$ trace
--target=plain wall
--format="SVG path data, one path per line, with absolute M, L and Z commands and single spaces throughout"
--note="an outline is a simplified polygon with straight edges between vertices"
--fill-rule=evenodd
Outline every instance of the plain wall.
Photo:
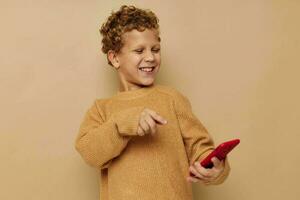
M 230 154 L 231 174 L 222 185 L 205 187 L 195 184 L 193 186 L 195 200 L 245 200 L 270 199 L 275 200 L 299 198 L 300 194 L 297 184 L 300 177 L 299 135 L 300 103 L 299 36 L 300 2 L 291 0 L 272 1 L 262 0 L 194 1 L 190 0 L 142 1 L 81 1 L 77 0 L 37 1 L 6 1 L 0 3 L 1 22 L 0 53 L 0 87 L 1 95 L 0 156 L 1 160 L 0 171 L 0 199 L 11 200 L 21 199 L 40 200 L 80 200 L 84 199 L 99 200 L 99 191 L 98 172 L 86 164 L 75 150 L 74 141 L 84 114 L 95 98 L 104 98 L 115 94 L 118 89 L 117 73 L 107 64 L 106 56 L 101 52 L 101 39 L 99 28 L 113 10 L 118 10 L 122 4 L 132 4 L 142 8 L 148 8 L 156 13 L 160 21 L 162 44 L 162 64 L 156 83 L 170 85 L 182 92 L 190 99 L 195 114 L 203 123 L 213 137 L 216 144 L 228 139 L 241 138 L 241 144 Z

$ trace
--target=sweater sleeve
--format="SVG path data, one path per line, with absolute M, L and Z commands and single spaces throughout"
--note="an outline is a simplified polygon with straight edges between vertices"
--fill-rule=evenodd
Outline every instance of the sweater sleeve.
M 112 114 L 109 119 L 105 120 L 104 114 L 97 104 L 97 99 L 92 106 L 88 110 L 85 114 L 80 126 L 78 134 L 75 141 L 75 148 L 80 154 L 87 164 L 91 166 L 99 169 L 108 168 L 114 158 L 120 155 L 124 149 L 131 138 L 131 136 L 137 135 L 137 130 L 139 119 L 140 114 L 144 108 L 143 106 L 133 107 L 123 110 L 117 113 Z
M 189 166 L 193 164 L 197 161 L 200 161 L 205 158 L 208 154 L 214 150 L 214 142 L 211 136 L 203 125 L 197 117 L 193 113 L 191 104 L 187 97 L 180 93 L 181 92 L 176 92 L 175 99 L 175 109 L 180 128 L 189 162 Z M 222 183 L 227 177 L 229 173 L 230 169 L 228 159 L 225 159 L 225 167 L 222 173 L 212 182 L 208 183 L 208 185 L 213 184 L 217 185 Z

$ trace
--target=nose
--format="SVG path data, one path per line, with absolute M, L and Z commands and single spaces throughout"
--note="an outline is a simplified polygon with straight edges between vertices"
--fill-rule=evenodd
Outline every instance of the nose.
M 151 51 L 149 52 L 148 50 L 145 56 L 145 60 L 149 62 L 154 60 L 154 56 L 152 52 Z

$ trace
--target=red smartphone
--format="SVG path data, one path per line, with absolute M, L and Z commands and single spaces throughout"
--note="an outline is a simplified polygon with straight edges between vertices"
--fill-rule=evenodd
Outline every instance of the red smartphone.
M 239 139 L 236 139 L 228 141 L 222 143 L 209 154 L 206 158 L 202 160 L 200 164 L 205 168 L 211 168 L 213 167 L 213 163 L 211 160 L 211 158 L 216 157 L 220 160 L 224 160 L 229 152 L 240 143 L 240 141 Z M 191 176 L 195 176 L 191 173 L 190 174 Z

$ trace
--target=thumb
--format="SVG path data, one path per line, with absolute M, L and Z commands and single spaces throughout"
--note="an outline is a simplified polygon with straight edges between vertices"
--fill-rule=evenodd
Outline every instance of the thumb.
M 221 164 L 221 160 L 220 160 L 216 157 L 214 157 L 210 160 L 212 161 L 215 168 L 219 168 Z

